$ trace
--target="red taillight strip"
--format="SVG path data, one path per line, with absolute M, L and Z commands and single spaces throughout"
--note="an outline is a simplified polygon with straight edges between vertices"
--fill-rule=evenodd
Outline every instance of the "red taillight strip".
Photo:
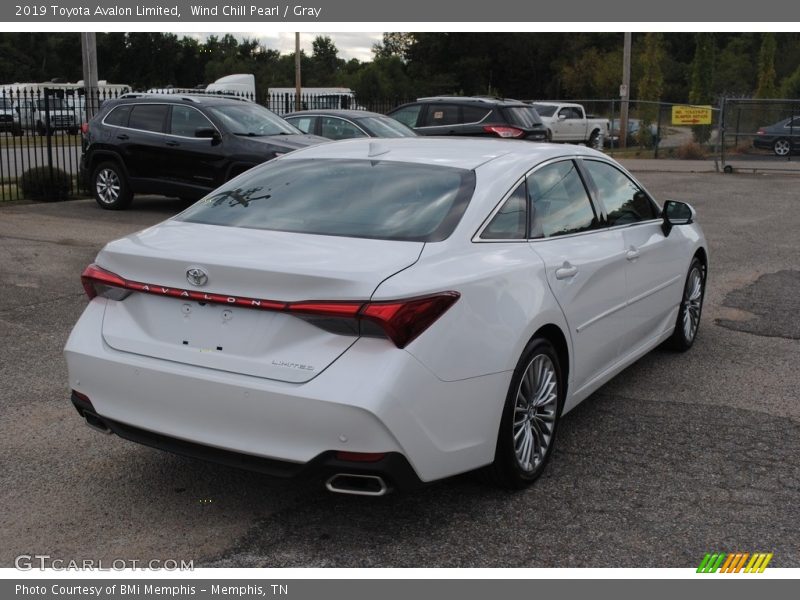
M 90 300 L 98 295 L 95 284 L 156 295 L 256 309 L 326 317 L 362 319 L 373 322 L 380 326 L 398 348 L 403 348 L 431 325 L 459 299 L 460 293 L 451 291 L 428 296 L 389 301 L 309 301 L 287 302 L 203 292 L 127 280 L 94 264 L 90 264 L 80 276 L 84 288 Z

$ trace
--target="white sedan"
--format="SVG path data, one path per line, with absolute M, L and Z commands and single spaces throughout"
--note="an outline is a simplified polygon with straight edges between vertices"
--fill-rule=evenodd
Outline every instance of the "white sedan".
M 690 205 L 669 200 L 662 209 L 632 176 L 605 155 L 587 148 L 503 140 L 408 138 L 387 140 L 351 140 L 299 150 L 247 171 L 172 219 L 106 245 L 81 278 L 90 301 L 65 346 L 73 404 L 92 427 L 157 448 L 281 476 L 315 475 L 334 492 L 377 495 L 481 468 L 503 487 L 524 487 L 540 475 L 552 453 L 560 417 L 641 356 L 664 342 L 681 351 L 692 346 L 699 327 L 708 262 L 706 242 Z

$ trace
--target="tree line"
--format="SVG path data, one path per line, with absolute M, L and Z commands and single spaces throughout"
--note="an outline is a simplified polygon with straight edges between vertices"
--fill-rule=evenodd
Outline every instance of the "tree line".
M 318 36 L 313 42 L 311 54 L 300 52 L 304 87 L 351 87 L 364 100 L 396 98 L 403 99 L 436 94 L 486 94 L 525 99 L 618 97 L 621 77 L 623 35 L 619 33 L 387 33 L 373 48 L 372 61 L 344 60 L 330 37 Z M 722 96 L 774 98 L 800 98 L 800 33 L 633 33 L 631 97 L 644 100 L 709 103 Z M 234 35 L 210 36 L 203 40 L 171 33 L 145 32 L 97 33 L 99 77 L 114 83 L 125 83 L 140 91 L 155 86 L 195 87 L 232 73 L 254 73 L 260 96 L 269 87 L 294 86 L 294 54 L 281 54 L 253 39 L 237 39 Z M 0 83 L 40 82 L 58 78 L 72 82 L 82 78 L 79 33 L 0 33 Z

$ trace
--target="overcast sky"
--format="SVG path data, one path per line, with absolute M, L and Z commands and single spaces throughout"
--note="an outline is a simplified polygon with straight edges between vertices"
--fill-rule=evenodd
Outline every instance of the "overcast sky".
M 340 32 L 330 33 L 321 32 L 317 33 L 300 33 L 301 48 L 309 56 L 312 51 L 312 42 L 316 36 L 329 36 L 339 51 L 338 56 L 346 60 L 355 58 L 363 62 L 372 60 L 373 56 L 371 50 L 373 44 L 382 41 L 382 33 L 358 32 Z M 277 50 L 284 54 L 293 53 L 295 45 L 295 32 L 262 32 L 238 32 L 233 34 L 240 39 L 248 38 L 257 40 L 267 48 Z M 198 32 L 182 34 L 203 40 L 211 35 L 223 36 L 226 32 Z

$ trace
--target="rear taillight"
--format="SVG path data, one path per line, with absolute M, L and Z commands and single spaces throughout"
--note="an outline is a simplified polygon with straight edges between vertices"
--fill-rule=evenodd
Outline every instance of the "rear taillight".
M 515 127 L 494 125 L 487 125 L 483 127 L 483 132 L 494 134 L 502 138 L 518 138 L 524 136 L 524 131 Z
M 314 301 L 286 302 L 195 291 L 127 280 L 94 264 L 90 264 L 83 272 L 81 280 L 89 300 L 99 296 L 121 301 L 134 291 L 150 294 L 253 309 L 290 313 L 330 332 L 345 335 L 386 336 L 399 348 L 404 348 L 443 315 L 461 297 L 457 291 L 447 291 L 427 296 L 399 300 L 370 302 L 362 301 Z
M 81 281 L 87 296 L 91 299 L 99 296 L 108 297 L 110 293 L 116 299 L 121 299 L 125 297 L 131 292 L 127 290 L 128 285 L 125 280 L 117 275 L 101 268 L 94 264 L 90 264 L 84 271 L 81 276 Z
M 81 131 L 83 135 L 84 135 L 88 134 L 89 130 L 89 124 L 88 122 L 84 122 L 81 126 Z
M 361 319 L 366 319 L 379 326 L 398 348 L 403 348 L 429 327 L 457 301 L 460 296 L 457 292 L 443 292 L 434 295 L 418 298 L 386 302 L 377 302 L 367 303 L 360 312 Z

